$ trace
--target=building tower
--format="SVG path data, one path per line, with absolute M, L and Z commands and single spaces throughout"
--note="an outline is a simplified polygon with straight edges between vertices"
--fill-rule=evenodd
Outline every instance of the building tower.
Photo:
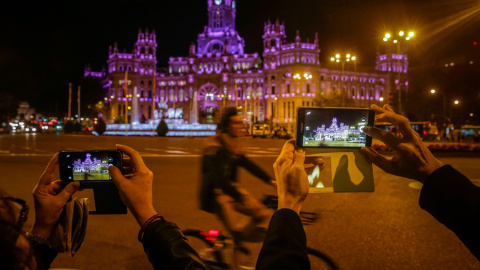
M 138 67 L 138 72 L 140 72 L 140 75 L 152 75 L 157 63 L 156 56 L 156 47 L 157 47 L 155 31 L 150 32 L 147 28 L 143 33 L 142 30 L 139 30 L 137 41 L 134 47 L 134 57 L 140 60 L 140 63 Z
M 232 54 L 244 54 L 245 43 L 238 33 L 235 29 L 236 7 L 236 1 L 232 0 L 208 0 L 208 24 L 204 28 L 204 32 L 199 34 L 197 42 L 198 43 L 197 54 L 220 53 L 224 53 L 224 48 L 225 44 L 228 44 L 228 49 L 227 53 Z
M 283 24 L 280 24 L 278 20 L 277 20 L 275 24 L 271 24 L 269 20 L 264 26 L 264 34 L 262 37 L 264 41 L 264 49 L 267 50 L 272 50 L 274 51 L 279 49 L 281 45 L 285 44 L 286 40 L 285 28 Z
M 389 88 L 391 89 L 389 99 L 389 104 L 397 108 L 400 108 L 399 99 L 405 100 L 400 96 L 404 93 L 408 91 L 408 78 L 407 74 L 408 68 L 408 60 L 406 50 L 401 48 L 397 42 L 396 44 L 385 44 L 379 47 L 377 51 L 376 64 L 376 70 L 389 74 L 390 79 L 389 82 L 390 83 Z

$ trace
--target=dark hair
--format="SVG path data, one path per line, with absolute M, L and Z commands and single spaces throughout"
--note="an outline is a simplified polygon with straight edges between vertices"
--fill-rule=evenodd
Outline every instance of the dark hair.
M 21 233 L 22 233 L 21 228 L 17 228 L 15 221 L 17 219 L 16 214 L 15 207 L 12 202 L 6 199 L 7 195 L 0 187 L 0 260 L 2 269 L 24 269 L 27 265 L 31 270 L 32 249 L 26 255 L 25 252 L 16 246 L 17 240 Z
M 231 117 L 238 115 L 237 109 L 234 107 L 227 107 L 222 115 L 220 122 L 217 126 L 217 130 L 218 130 L 222 133 L 229 133 L 231 121 Z

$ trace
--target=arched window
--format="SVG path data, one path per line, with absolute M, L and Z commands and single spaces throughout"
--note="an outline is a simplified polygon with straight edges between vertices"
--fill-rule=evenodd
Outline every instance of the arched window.
M 307 84 L 307 90 L 306 88 L 308 94 L 309 92 L 310 94 L 310 84 Z
M 181 90 L 179 92 L 179 98 L 182 102 L 184 98 L 184 92 L 185 91 Z
M 149 54 L 153 54 L 153 49 L 151 48 L 149 48 L 148 51 Z
M 174 90 L 172 90 L 174 89 L 170 90 L 170 96 L 169 98 L 172 102 L 174 100 L 175 96 Z
M 145 54 L 145 49 L 143 46 L 140 51 L 142 53 L 140 54 Z
M 242 89 L 238 88 L 237 91 L 237 96 L 238 98 L 242 98 L 243 96 L 243 94 Z
M 148 81 L 148 85 L 151 86 L 152 86 L 152 81 Z
M 142 80 L 141 79 L 140 84 L 143 88 L 144 84 L 144 81 Z
M 123 66 L 119 66 L 119 71 L 123 71 Z

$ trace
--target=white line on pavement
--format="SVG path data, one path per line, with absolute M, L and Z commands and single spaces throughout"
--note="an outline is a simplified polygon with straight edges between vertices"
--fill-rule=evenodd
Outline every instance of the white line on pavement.
M 0 150 L 0 154 L 9 154 L 10 152 L 10 150 Z

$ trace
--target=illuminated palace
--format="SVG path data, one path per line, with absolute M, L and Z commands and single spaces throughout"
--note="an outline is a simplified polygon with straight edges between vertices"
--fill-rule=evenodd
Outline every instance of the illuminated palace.
M 156 50 L 157 46 L 155 31 L 140 31 L 132 53 L 121 53 L 116 45 L 110 48 L 106 72 L 94 72 L 89 69 L 85 70 L 85 75 L 103 78 L 106 91 L 105 102 L 110 104 L 110 111 L 106 116 L 109 123 L 125 119 L 125 111 L 130 115 L 131 122 L 146 122 L 153 118 L 181 118 L 190 123 L 213 123 L 221 110 L 226 106 L 237 106 L 247 122 L 256 121 L 265 122 L 292 127 L 295 117 L 296 108 L 300 106 L 329 106 L 329 104 L 319 104 L 322 97 L 342 97 L 344 106 L 365 106 L 373 101 L 387 101 L 391 90 L 396 88 L 400 82 L 408 85 L 406 81 L 397 79 L 406 74 L 407 59 L 406 54 L 382 53 L 377 55 L 377 66 L 369 70 L 363 69 L 351 71 L 352 63 L 348 63 L 348 71 L 340 65 L 324 64 L 320 62 L 319 36 L 315 36 L 312 42 L 302 39 L 298 31 L 293 42 L 288 43 L 284 25 L 278 22 L 264 24 L 263 45 L 263 55 L 256 53 L 246 54 L 245 41 L 236 30 L 235 20 L 237 3 L 233 0 L 208 0 L 208 24 L 198 36 L 197 42 L 189 47 L 189 56 L 169 58 L 168 72 L 157 72 Z M 127 72 L 127 93 L 124 92 Z

